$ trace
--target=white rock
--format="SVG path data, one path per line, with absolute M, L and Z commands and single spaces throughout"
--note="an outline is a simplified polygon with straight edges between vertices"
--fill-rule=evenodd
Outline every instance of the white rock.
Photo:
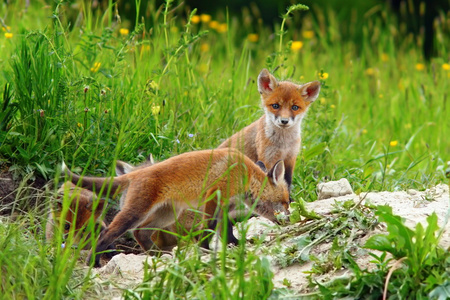
M 318 184 L 319 195 L 318 196 L 318 200 L 328 199 L 329 198 L 350 195 L 354 193 L 350 184 L 346 178 L 343 178 L 338 181 L 323 182 Z

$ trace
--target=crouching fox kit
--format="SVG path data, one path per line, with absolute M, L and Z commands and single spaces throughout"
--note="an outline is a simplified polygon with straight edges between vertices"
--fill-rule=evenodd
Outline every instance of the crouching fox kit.
M 292 178 L 297 156 L 299 152 L 301 144 L 301 123 L 311 103 L 317 99 L 320 89 L 320 82 L 315 81 L 300 85 L 287 81 L 283 81 L 279 82 L 267 69 L 263 69 L 258 76 L 258 90 L 261 96 L 261 101 L 265 114 L 258 120 L 246 127 L 229 138 L 219 146 L 219 148 L 230 147 L 236 148 L 240 150 L 254 162 L 261 161 L 269 168 L 273 167 L 278 160 L 283 160 L 285 165 L 285 179 L 290 189 L 292 182 Z
M 76 186 L 76 185 L 69 181 L 67 181 L 61 186 L 57 192 L 58 196 L 57 195 L 56 203 L 52 203 L 52 207 L 49 213 L 46 226 L 46 240 L 51 241 L 58 230 L 62 227 L 63 231 L 61 233 L 64 237 L 67 236 L 70 230 L 74 230 L 74 238 L 73 245 L 77 246 L 81 243 L 89 239 L 89 233 L 85 233 L 85 230 L 88 223 L 92 216 L 96 222 L 97 226 L 100 226 L 102 231 L 106 226 L 105 224 L 100 218 L 105 202 L 103 199 L 98 199 L 99 203 L 94 211 L 94 200 L 96 196 L 93 192 Z M 70 205 L 64 220 L 61 220 L 61 214 L 62 214 L 64 194 L 70 199 Z M 89 243 L 82 249 L 89 249 L 90 247 Z M 65 222 L 59 227 L 61 221 Z
M 267 174 L 256 164 L 236 150 L 227 148 L 222 149 L 198 151 L 185 153 L 148 167 L 136 170 L 124 175 L 112 178 L 88 177 L 81 178 L 67 170 L 66 166 L 62 165 L 73 182 L 81 181 L 81 186 L 90 190 L 109 184 L 112 193 L 127 191 L 122 210 L 115 217 L 111 223 L 101 234 L 96 249 L 92 249 L 88 259 L 88 263 L 92 262 L 91 257 L 95 255 L 94 266 L 99 267 L 99 256 L 94 254 L 104 251 L 116 239 L 128 230 L 134 229 L 134 236 L 144 250 L 148 250 L 152 245 L 147 228 L 163 228 L 174 224 L 178 216 L 187 208 L 203 208 L 204 213 L 203 217 L 211 230 L 217 216 L 215 210 L 224 206 L 223 199 L 234 200 L 238 194 L 245 194 L 245 202 L 249 207 L 254 206 L 256 212 L 272 221 L 278 222 L 275 213 L 279 211 L 288 214 L 289 200 L 289 193 L 284 177 L 284 164 L 281 160 L 275 164 Z
M 176 223 L 169 226 L 162 231 L 156 231 L 151 234 L 151 240 L 156 247 L 160 250 L 169 251 L 178 244 L 178 240 L 177 236 L 184 236 L 201 228 L 200 226 L 202 217 L 201 214 L 191 210 L 185 210 L 179 216 Z M 232 205 L 230 205 L 228 218 L 232 220 L 227 223 L 228 228 L 227 233 L 227 242 L 237 245 L 238 241 L 233 233 L 232 222 L 238 222 L 244 220 L 249 214 L 247 210 L 243 209 L 237 209 Z M 156 164 L 151 153 L 149 157 L 142 165 L 136 166 L 131 165 L 123 161 L 118 160 L 116 163 L 116 175 L 119 176 Z M 122 208 L 126 197 L 126 191 L 124 191 L 121 196 L 120 201 L 120 208 Z

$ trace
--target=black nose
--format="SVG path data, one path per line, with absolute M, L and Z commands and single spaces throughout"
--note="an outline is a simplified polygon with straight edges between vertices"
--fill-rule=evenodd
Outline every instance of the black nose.
M 284 126 L 285 125 L 288 124 L 289 120 L 282 119 L 281 122 Z

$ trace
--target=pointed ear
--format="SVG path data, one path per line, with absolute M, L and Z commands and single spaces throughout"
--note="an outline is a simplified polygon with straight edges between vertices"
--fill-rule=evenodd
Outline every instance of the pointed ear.
M 319 94 L 320 90 L 320 82 L 318 81 L 314 81 L 305 84 L 300 87 L 299 90 L 303 99 L 306 101 L 310 102 L 314 102 L 317 98 Z
M 118 160 L 116 162 L 116 175 L 118 176 L 126 174 L 131 172 L 134 168 L 135 167 L 125 162 Z
M 152 153 L 150 153 L 148 159 L 147 160 L 151 165 L 155 164 L 155 163 Z
M 285 170 L 284 162 L 281 160 L 277 162 L 269 172 L 268 175 L 269 179 L 271 180 L 273 184 L 277 185 L 281 180 L 284 180 Z
M 260 73 L 258 77 L 258 90 L 260 94 L 268 94 L 272 92 L 278 85 L 278 83 L 275 77 L 271 74 L 269 72 L 267 69 L 263 69 Z
M 267 174 L 267 169 L 265 165 L 262 161 L 257 161 L 256 164 L 257 165 L 262 169 L 262 171 L 266 172 Z

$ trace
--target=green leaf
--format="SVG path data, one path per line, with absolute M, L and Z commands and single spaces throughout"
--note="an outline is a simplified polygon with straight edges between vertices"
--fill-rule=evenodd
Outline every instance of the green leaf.
M 326 142 L 322 142 L 305 151 L 303 155 L 305 161 L 309 160 L 314 157 L 323 153 L 327 148 L 327 144 Z
M 375 250 L 391 252 L 395 252 L 396 251 L 394 247 L 392 246 L 391 242 L 388 237 L 388 236 L 382 234 L 378 234 L 371 237 L 367 240 L 364 246 L 364 248 L 372 249 Z

